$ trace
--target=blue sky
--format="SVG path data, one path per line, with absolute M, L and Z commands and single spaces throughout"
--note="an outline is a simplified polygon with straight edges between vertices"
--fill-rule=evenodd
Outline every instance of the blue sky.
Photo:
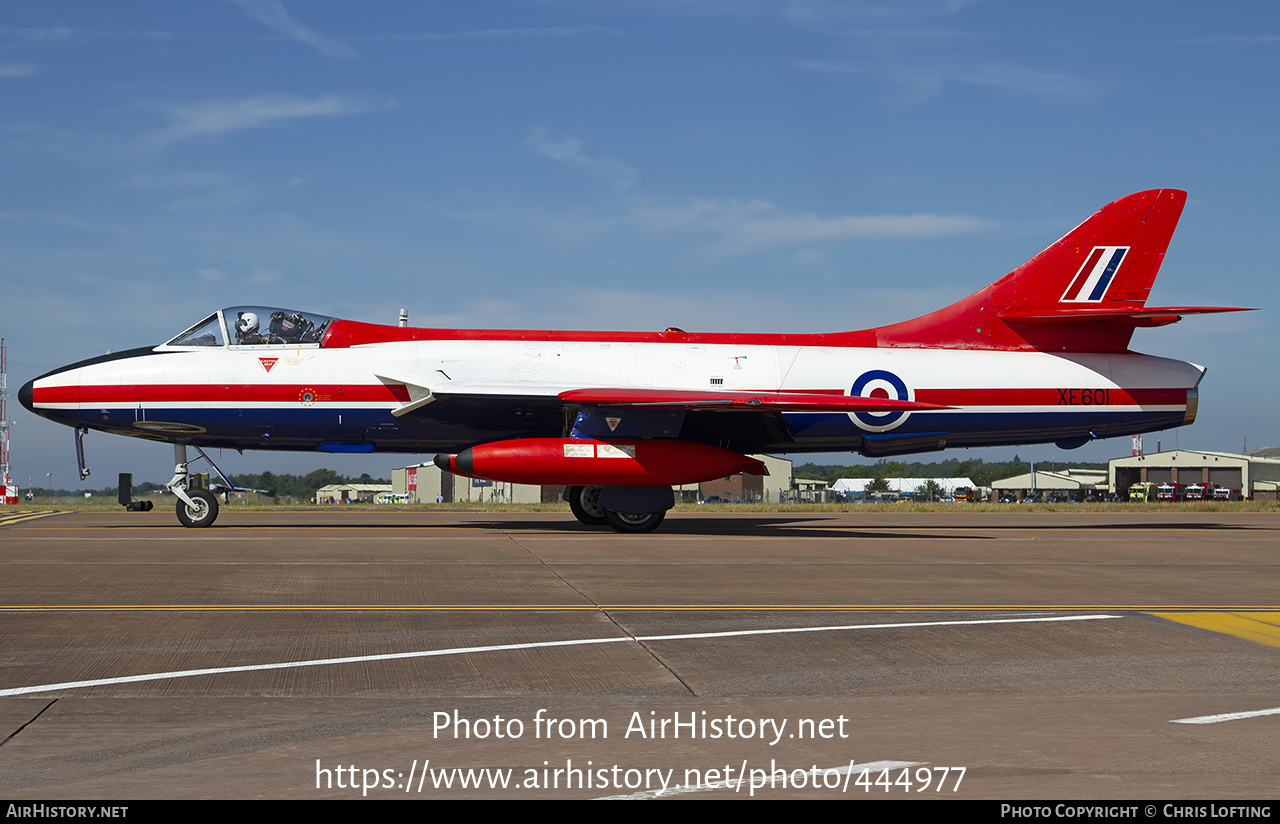
M 1196 425 L 1148 437 L 1148 445 L 1231 450 L 1278 445 L 1274 252 L 1278 189 L 1280 6 L 1274 3 L 1082 2 L 614 0 L 337 3 L 223 0 L 181 3 L 8 0 L 0 13 L 0 334 L 8 343 L 14 479 L 71 486 L 75 467 L 71 431 L 30 415 L 16 403 L 16 388 L 37 373 L 106 351 L 160 343 L 221 305 L 273 304 L 387 324 L 405 306 L 414 325 L 824 332 L 874 326 L 922 314 L 981 288 L 1044 247 L 1108 201 L 1145 187 L 1181 187 L 1191 194 L 1151 303 L 1257 305 L 1264 312 L 1189 319 L 1172 328 L 1138 331 L 1135 349 L 1208 365 Z M 116 471 L 167 481 L 171 448 L 94 433 L 87 437 L 93 487 L 113 483 Z M 404 458 L 227 454 L 224 470 L 386 472 Z M 1069 453 L 1041 446 L 1036 458 L 1102 460 L 1128 451 L 1128 442 L 1108 441 Z M 1016 450 L 957 453 L 1004 460 Z

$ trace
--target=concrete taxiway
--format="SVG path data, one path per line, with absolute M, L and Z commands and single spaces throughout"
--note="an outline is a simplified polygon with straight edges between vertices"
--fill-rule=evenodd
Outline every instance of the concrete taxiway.
M 1280 772 L 1280 515 L 1248 513 L 752 514 L 674 514 L 652 535 L 630 536 L 580 526 L 566 514 L 403 511 L 226 512 L 211 530 L 183 530 L 169 513 L 76 513 L 0 521 L 0 737 L 0 796 L 19 798 L 628 797 L 1275 798 Z

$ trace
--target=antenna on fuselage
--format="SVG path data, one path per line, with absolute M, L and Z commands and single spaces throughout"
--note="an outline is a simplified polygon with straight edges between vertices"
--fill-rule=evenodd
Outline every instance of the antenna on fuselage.
M 398 325 L 401 327 L 408 327 L 408 312 L 407 308 L 401 308 L 399 312 L 399 321 Z

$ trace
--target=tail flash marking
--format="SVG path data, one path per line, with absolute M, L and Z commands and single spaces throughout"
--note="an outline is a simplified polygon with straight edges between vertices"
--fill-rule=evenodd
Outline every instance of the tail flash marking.
M 1060 300 L 1064 303 L 1100 303 L 1113 279 L 1130 247 L 1095 247 L 1080 270 L 1077 274 Z

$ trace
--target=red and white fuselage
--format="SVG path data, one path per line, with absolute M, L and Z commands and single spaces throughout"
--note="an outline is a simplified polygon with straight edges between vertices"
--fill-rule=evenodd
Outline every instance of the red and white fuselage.
M 851 451 L 881 457 L 953 447 L 1053 442 L 1068 448 L 1096 439 L 1164 429 L 1193 422 L 1202 366 L 1131 352 L 1129 342 L 1134 328 L 1170 324 L 1183 315 L 1230 309 L 1145 306 L 1148 294 L 1185 202 L 1185 193 L 1162 188 L 1116 200 L 1018 269 L 958 303 L 911 321 L 855 332 L 786 335 L 694 333 L 673 329 L 655 333 L 429 329 L 377 325 L 266 307 L 221 309 L 163 345 L 90 359 L 38 377 L 20 389 L 21 403 L 44 417 L 72 426 L 199 446 L 351 452 L 453 453 L 476 447 L 474 470 L 497 454 L 507 476 L 536 483 L 540 467 L 586 442 L 628 445 L 666 441 L 653 451 L 656 483 L 677 483 L 682 462 L 691 476 L 718 473 L 736 463 L 703 447 L 731 453 Z M 547 471 L 545 482 L 593 483 L 593 475 L 578 469 Z M 602 485 L 628 483 L 626 472 L 594 479 Z

